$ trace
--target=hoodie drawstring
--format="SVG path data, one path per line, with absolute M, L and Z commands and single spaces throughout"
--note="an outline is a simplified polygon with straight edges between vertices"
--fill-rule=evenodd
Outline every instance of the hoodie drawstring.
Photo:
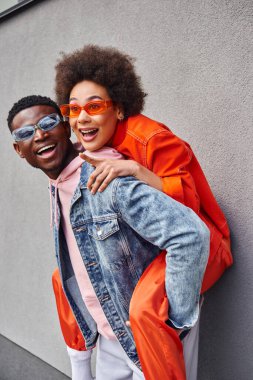
M 61 183 L 61 177 L 58 177 L 56 181 L 54 181 L 55 196 L 54 209 L 54 222 L 57 228 L 58 228 L 58 219 L 59 221 L 58 214 L 58 209 L 57 205 L 58 201 L 58 185 L 60 181 Z M 52 184 L 50 179 L 49 183 L 50 191 L 50 227 L 52 230 L 53 226 L 53 208 L 52 189 Z

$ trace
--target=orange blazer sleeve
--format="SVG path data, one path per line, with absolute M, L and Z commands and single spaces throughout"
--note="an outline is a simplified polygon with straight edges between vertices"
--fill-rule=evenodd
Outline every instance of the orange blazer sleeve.
M 197 213 L 199 213 L 200 203 L 193 178 L 189 171 L 188 166 L 190 164 L 192 157 L 192 152 L 186 144 L 169 130 L 165 130 L 159 132 L 151 137 L 148 141 L 146 147 L 146 153 L 147 167 L 162 179 L 163 192 L 180 202 L 193 209 Z
M 85 342 L 79 327 L 77 323 L 70 307 L 67 300 L 63 290 L 59 273 L 59 269 L 55 269 L 52 276 L 52 281 L 55 297 L 58 314 L 60 324 L 63 336 L 66 343 L 70 348 L 80 351 L 86 350 Z

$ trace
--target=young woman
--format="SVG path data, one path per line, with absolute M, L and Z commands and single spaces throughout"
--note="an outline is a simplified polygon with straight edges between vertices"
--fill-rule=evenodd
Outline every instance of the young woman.
M 203 219 L 211 231 L 210 255 L 202 287 L 202 293 L 212 286 L 232 263 L 230 248 L 229 231 L 225 218 L 216 201 L 195 156 L 188 144 L 176 136 L 164 125 L 148 118 L 141 113 L 146 95 L 142 89 L 139 78 L 135 72 L 132 58 L 114 49 L 89 45 L 68 55 L 64 55 L 56 67 L 56 90 L 57 100 L 61 107 L 62 115 L 68 118 L 72 128 L 85 150 L 83 157 L 96 167 L 87 184 L 91 192 L 103 191 L 111 180 L 117 176 L 133 175 L 191 208 Z M 170 340 L 171 328 L 168 324 L 168 303 L 164 302 L 166 298 L 164 282 L 166 268 L 165 257 L 162 253 L 150 266 L 137 285 L 131 301 L 130 320 L 132 329 L 145 378 L 151 380 L 157 379 L 157 368 L 159 368 L 159 378 L 168 379 L 168 356 L 180 355 L 180 339 L 173 353 L 165 352 L 163 345 L 157 345 L 157 336 L 164 343 Z M 186 371 L 188 380 L 196 379 L 197 367 L 197 330 L 188 349 L 191 353 L 185 351 Z M 110 146 L 125 156 L 126 160 L 100 160 L 92 157 L 92 152 L 99 150 L 105 146 Z M 174 379 L 180 378 L 176 369 Z M 171 326 L 176 330 L 177 326 Z

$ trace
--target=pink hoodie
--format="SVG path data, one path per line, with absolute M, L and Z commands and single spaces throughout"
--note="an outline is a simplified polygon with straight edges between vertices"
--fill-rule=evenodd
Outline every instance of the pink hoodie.
M 108 322 L 97 298 L 79 251 L 69 219 L 70 205 L 73 194 L 78 184 L 80 177 L 81 168 L 83 161 L 78 155 L 61 173 L 56 180 L 50 180 L 50 189 L 52 185 L 55 187 L 55 221 L 57 221 L 57 197 L 59 198 L 61 209 L 61 218 L 63 229 L 68 247 L 71 262 L 83 300 L 91 315 L 96 322 L 99 333 L 108 339 L 116 339 L 111 327 Z M 92 158 L 123 159 L 124 157 L 114 149 L 107 147 L 94 152 L 85 151 L 85 154 Z

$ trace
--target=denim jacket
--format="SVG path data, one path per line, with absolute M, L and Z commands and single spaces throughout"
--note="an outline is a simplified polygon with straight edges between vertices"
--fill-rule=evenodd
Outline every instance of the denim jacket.
M 140 366 L 131 329 L 124 324 L 129 318 L 129 306 L 132 294 L 137 283 L 144 271 L 156 256 L 163 250 L 167 250 L 166 261 L 166 289 L 170 306 L 170 321 L 176 327 L 180 328 L 193 326 L 198 318 L 199 308 L 199 295 L 203 276 L 209 253 L 209 232 L 205 225 L 192 210 L 184 206 L 166 195 L 131 177 L 121 177 L 113 180 L 103 192 L 92 195 L 86 185 L 93 168 L 84 161 L 81 172 L 80 181 L 75 191 L 71 202 L 70 215 L 70 222 L 84 263 L 98 299 L 110 325 L 123 348 L 128 356 L 136 365 Z M 54 226 L 56 255 L 61 275 L 64 290 L 84 337 L 87 349 L 94 347 L 98 334 L 95 322 L 89 313 L 82 299 L 70 260 L 67 246 L 60 221 L 60 213 L 58 208 L 58 222 Z M 52 188 L 52 195 L 54 200 L 54 188 Z

